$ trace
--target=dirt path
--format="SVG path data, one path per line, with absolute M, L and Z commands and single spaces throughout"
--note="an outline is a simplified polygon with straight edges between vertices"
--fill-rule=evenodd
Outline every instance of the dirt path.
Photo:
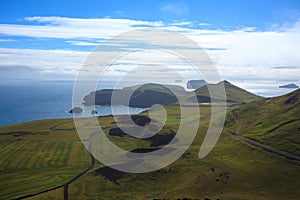
M 235 120 L 236 126 L 236 128 L 235 133 L 239 133 L 240 131 L 240 123 L 238 119 L 238 117 L 235 111 L 233 110 L 231 111 L 230 112 L 231 117 Z
M 292 160 L 300 161 L 300 157 L 299 157 L 295 155 L 291 154 L 281 151 L 277 150 L 265 145 L 253 140 L 243 137 L 238 135 L 225 132 L 222 132 L 223 135 L 226 135 L 234 138 L 245 142 L 249 144 L 259 148 L 265 151 L 281 156 L 286 158 Z M 231 113 L 232 116 L 236 122 L 237 123 L 239 122 L 234 114 L 235 113 Z M 207 118 L 211 116 L 211 114 L 207 115 L 202 118 L 199 119 L 202 119 Z M 206 128 L 200 128 L 198 129 L 207 130 L 207 128 Z M 213 113 L 216 114 L 218 113 Z M 238 123 L 237 126 L 238 128 Z
M 233 137 L 240 140 L 252 145 L 256 147 L 258 147 L 264 150 L 280 156 L 282 156 L 288 159 L 293 160 L 300 161 L 300 157 L 281 151 L 274 149 L 268 146 L 262 144 L 256 141 L 243 137 L 238 135 L 225 132 L 224 132 L 221 134 L 227 135 L 231 137 Z M 240 124 L 237 116 L 235 112 L 233 111 L 229 112 L 235 121 L 236 123 L 236 133 L 239 133 L 240 131 L 239 126 L 240 128 Z
M 260 148 L 264 150 L 280 156 L 282 156 L 288 159 L 293 160 L 300 161 L 300 157 L 284 152 L 277 150 L 262 144 L 250 139 L 242 137 L 238 135 L 228 133 L 224 132 L 221 133 L 223 134 L 238 139 L 254 146 Z

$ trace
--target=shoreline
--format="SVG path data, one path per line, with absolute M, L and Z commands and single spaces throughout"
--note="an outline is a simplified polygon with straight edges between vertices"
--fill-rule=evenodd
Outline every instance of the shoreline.
M 0 127 L 4 127 L 17 125 L 25 123 L 29 123 L 41 121 L 54 120 L 61 120 L 74 119 L 73 114 L 70 114 L 70 117 L 63 117 L 47 118 L 31 120 L 25 121 L 9 124 L 4 125 L 0 125 Z M 98 115 L 90 116 L 85 116 L 87 117 L 82 116 L 82 118 L 97 117 L 97 118 L 106 117 L 112 116 L 112 112 L 111 114 Z M 144 109 L 138 113 L 130 113 L 129 115 L 140 114 L 144 112 L 150 108 L 145 108 L 147 109 Z M 115 114 L 118 115 L 127 115 L 129 114 L 123 113 L 121 114 Z M 136 107 L 131 107 L 134 108 Z M 142 108 L 137 108 L 140 109 Z
M 17 121 L 14 123 L 10 123 L 2 124 L 0 121 L 0 127 L 29 122 L 42 120 L 57 119 L 66 119 L 73 118 L 73 114 L 68 113 L 68 112 L 69 111 L 65 110 L 62 112 L 57 114 L 57 116 L 51 117 L 32 117 L 28 117 L 28 120 L 19 121 L 17 120 L 10 120 L 13 121 Z M 78 117 L 93 117 L 90 113 L 91 110 L 94 109 L 99 113 L 95 115 L 93 115 L 98 117 L 111 115 L 112 111 L 110 106 L 104 106 L 96 105 L 95 107 L 93 106 L 81 106 L 86 109 L 85 111 L 78 115 Z M 149 108 L 126 107 L 128 106 L 118 106 L 115 112 L 119 115 L 127 114 L 127 110 L 131 114 L 138 114 L 148 109 Z M 40 112 L 34 113 L 39 116 Z M 31 118 L 36 118 L 34 119 L 29 119 Z

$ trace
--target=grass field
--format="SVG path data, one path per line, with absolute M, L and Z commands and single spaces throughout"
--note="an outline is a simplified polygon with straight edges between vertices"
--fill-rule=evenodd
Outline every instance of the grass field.
M 168 167 L 158 171 L 144 174 L 126 174 L 123 178 L 118 181 L 119 186 L 105 179 L 101 176 L 90 173 L 83 177 L 75 183 L 70 185 L 70 195 L 75 199 L 108 199 L 112 198 L 117 199 L 171 199 L 196 198 L 203 199 L 207 198 L 212 199 L 297 199 L 300 194 L 298 190 L 299 186 L 299 175 L 300 169 L 298 164 L 269 154 L 228 137 L 222 136 L 218 144 L 210 155 L 201 160 L 198 157 L 198 153 L 204 133 L 200 132 L 194 143 L 184 156 Z M 96 166 L 96 169 L 102 166 Z
M 109 180 L 97 172 L 103 165 L 98 161 L 93 168 L 74 182 L 69 185 L 68 192 L 69 199 L 182 199 L 186 198 L 197 199 L 267 199 L 297 199 L 300 195 L 300 169 L 299 162 L 285 159 L 262 150 L 228 136 L 222 135 L 212 152 L 203 159 L 198 159 L 198 153 L 206 132 L 200 129 L 193 143 L 183 156 L 171 165 L 158 171 L 141 174 L 131 174 L 125 173 L 115 182 Z M 18 124 L 10 126 L 0 127 L 0 199 L 11 199 L 36 192 L 62 184 L 66 182 L 89 166 L 91 161 L 87 151 L 81 142 L 74 128 L 73 119 L 50 119 Z M 128 137 L 108 136 L 113 142 L 124 149 L 131 150 L 136 148 L 149 146 L 149 142 Z M 179 106 L 166 106 L 168 117 L 166 125 L 170 128 L 176 130 L 181 119 L 178 116 Z M 63 199 L 63 187 L 55 190 L 27 199 Z M 103 127 L 115 127 L 114 120 L 110 117 L 102 117 L 98 120 Z M 210 106 L 201 106 L 200 111 L 202 116 L 210 114 Z M 200 122 L 201 126 L 208 126 L 209 118 Z M 187 120 L 194 120 L 195 116 L 189 116 Z M 109 128 L 104 132 L 108 134 Z M 142 114 L 147 116 L 147 111 Z M 192 106 L 187 109 L 194 109 Z
M 49 131 L 48 128 L 58 122 L 61 123 L 64 121 L 72 123 L 72 120 L 43 120 L 30 123 L 25 123 L 8 127 L 1 127 L 0 142 L 1 149 L 0 154 L 0 178 L 1 182 L 0 187 L 1 195 L 1 199 L 7 199 L 40 191 L 40 190 L 61 184 L 68 180 L 84 169 L 89 163 L 89 158 L 85 149 L 74 131 Z

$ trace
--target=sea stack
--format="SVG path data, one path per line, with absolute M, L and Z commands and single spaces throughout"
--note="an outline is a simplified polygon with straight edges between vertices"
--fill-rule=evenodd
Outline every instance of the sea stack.
M 83 111 L 84 110 L 80 107 L 75 107 L 68 112 L 70 113 L 82 113 Z

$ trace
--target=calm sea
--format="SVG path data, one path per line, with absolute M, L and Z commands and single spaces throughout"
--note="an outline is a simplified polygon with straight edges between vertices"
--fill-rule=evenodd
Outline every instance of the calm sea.
M 0 126 L 41 119 L 62 118 L 70 118 L 73 116 L 68 113 L 72 106 L 72 98 L 73 82 L 63 81 L 60 82 L 56 81 L 48 81 L 50 82 L 42 81 L 36 81 L 32 82 L 17 82 L 6 84 L 0 84 Z M 140 108 L 129 108 L 125 106 L 115 106 L 114 112 L 117 114 L 129 114 L 136 114 L 141 112 L 146 109 Z M 99 116 L 112 114 L 111 106 L 96 106 L 95 108 Z M 109 82 L 101 86 L 103 88 L 110 88 L 111 86 Z

